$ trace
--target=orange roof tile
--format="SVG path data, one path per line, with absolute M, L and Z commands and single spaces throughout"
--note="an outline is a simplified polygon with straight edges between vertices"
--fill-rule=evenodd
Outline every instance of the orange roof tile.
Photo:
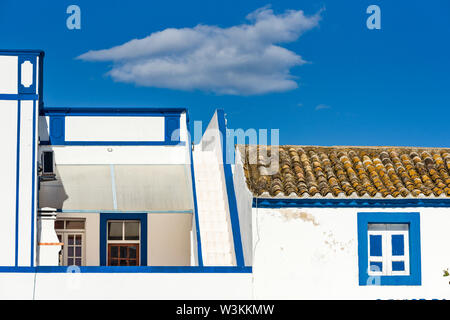
M 392 197 L 396 198 L 411 197 L 450 197 L 450 149 L 438 148 L 382 147 L 330 147 L 308 146 L 293 146 L 289 145 L 279 146 L 279 154 L 278 165 L 271 171 L 270 155 L 275 155 L 273 146 L 259 146 L 251 148 L 243 145 L 238 145 L 238 149 L 242 156 L 247 184 L 255 196 L 280 197 L 284 196 L 305 197 Z M 256 155 L 250 154 L 251 150 L 258 150 Z

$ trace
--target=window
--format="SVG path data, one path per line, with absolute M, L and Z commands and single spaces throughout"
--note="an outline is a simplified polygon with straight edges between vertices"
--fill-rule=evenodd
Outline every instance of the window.
M 140 221 L 133 221 L 129 220 L 119 221 L 113 220 L 115 221 L 108 221 L 107 239 L 108 249 L 108 266 L 139 266 L 140 235 Z
M 80 266 L 84 266 L 85 264 L 84 244 L 85 240 L 85 221 L 80 219 L 75 220 L 55 220 L 55 230 L 57 234 L 59 240 L 63 245 L 61 250 L 59 254 L 59 266 L 69 266 L 73 265 Z
M 54 174 L 54 156 L 53 151 L 46 151 L 42 152 L 42 164 L 43 172 L 42 170 L 43 175 L 50 175 Z
M 369 239 L 368 244 L 368 253 L 369 275 L 409 275 L 409 224 L 374 224 L 370 223 L 368 226 L 368 235 Z
M 148 241 L 147 236 L 148 231 L 147 222 L 147 213 L 100 213 L 100 266 L 147 266 Z
M 359 285 L 421 285 L 420 237 L 420 216 L 418 212 L 408 213 L 401 213 L 372 212 L 368 213 L 358 213 L 358 249 L 359 271 Z

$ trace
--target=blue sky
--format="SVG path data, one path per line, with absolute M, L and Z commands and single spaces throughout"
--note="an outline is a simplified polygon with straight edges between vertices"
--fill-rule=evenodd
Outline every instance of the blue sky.
M 0 47 L 8 49 L 45 49 L 44 99 L 47 106 L 122 106 L 189 107 L 191 120 L 200 120 L 207 124 L 215 108 L 220 107 L 226 111 L 230 128 L 280 129 L 280 143 L 304 145 L 383 145 L 449 147 L 450 135 L 450 2 L 445 0 L 417 1 L 382 1 L 378 0 L 320 1 L 183 1 L 18 1 L 2 0 L 0 4 Z M 300 24 L 292 24 L 286 39 L 275 39 L 273 44 L 282 48 L 275 54 L 287 54 L 287 58 L 250 59 L 249 65 L 231 70 L 227 63 L 243 55 L 232 56 L 224 65 L 225 71 L 219 74 L 216 68 L 199 71 L 191 65 L 181 65 L 200 79 L 196 87 L 183 88 L 183 80 L 178 85 L 168 70 L 161 70 L 161 78 L 144 74 L 137 80 L 123 81 L 123 77 L 107 74 L 112 70 L 121 71 L 121 65 L 128 63 L 138 67 L 140 59 L 88 61 L 76 58 L 90 51 L 120 46 L 134 39 L 142 39 L 169 28 L 194 30 L 198 24 L 211 27 L 197 45 L 190 44 L 189 51 L 216 45 L 229 28 L 255 24 L 259 20 L 246 19 L 247 15 L 264 6 L 276 17 L 282 17 L 286 10 L 303 11 L 305 16 Z M 71 3 L 81 7 L 81 30 L 69 30 L 66 26 L 66 9 Z M 366 26 L 366 7 L 376 3 L 381 9 L 381 30 L 369 30 Z M 167 50 L 152 61 L 150 73 L 159 68 L 154 63 L 172 58 L 190 60 L 184 53 Z M 267 81 L 255 82 L 254 77 L 268 67 Z M 303 22 L 315 16 L 320 15 L 316 25 L 301 26 Z M 235 45 L 240 33 L 228 39 L 223 48 Z M 220 77 L 229 72 L 236 77 L 228 82 Z M 236 45 L 243 50 L 247 42 L 245 38 Z M 259 54 L 256 48 L 249 47 L 250 56 Z M 213 65 L 222 63 L 218 55 Z M 166 31 L 158 41 L 165 42 Z M 190 42 L 182 37 L 179 44 Z

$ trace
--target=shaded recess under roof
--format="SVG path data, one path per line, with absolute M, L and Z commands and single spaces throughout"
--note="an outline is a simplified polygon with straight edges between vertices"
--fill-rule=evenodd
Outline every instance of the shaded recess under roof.
M 140 211 L 144 212 L 153 211 L 181 211 L 193 209 L 192 198 L 192 190 L 187 166 L 183 165 L 56 165 L 56 180 L 41 182 L 39 196 L 39 207 L 50 207 L 63 210 L 116 211 Z
M 242 158 L 247 185 L 255 196 L 268 197 L 336 197 L 367 198 L 450 197 L 450 149 L 440 148 L 387 147 L 341 147 L 295 146 L 289 145 L 279 146 L 278 159 L 274 148 L 278 148 L 273 146 L 249 146 L 237 145 Z M 270 167 L 275 168 L 271 173 Z M 270 157 L 274 159 L 270 164 Z

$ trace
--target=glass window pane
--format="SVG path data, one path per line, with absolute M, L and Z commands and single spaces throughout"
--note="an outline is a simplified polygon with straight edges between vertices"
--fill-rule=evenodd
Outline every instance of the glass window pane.
M 81 266 L 82 262 L 81 264 L 82 259 L 80 258 L 76 258 L 75 261 L 75 265 L 80 266 Z
M 392 245 L 392 255 L 396 256 L 400 255 L 404 255 L 404 235 L 392 235 L 392 241 L 391 239 Z
M 74 259 L 72 258 L 68 258 L 68 264 L 69 266 L 74 265 Z
M 123 246 L 121 246 L 120 249 L 120 258 L 127 258 L 127 247 Z
M 139 227 L 140 223 L 138 222 L 125 222 L 125 240 L 139 240 Z
M 380 235 L 370 235 L 370 256 L 382 256 L 382 236 Z
M 76 236 L 75 240 L 76 238 L 75 244 L 77 245 L 81 245 L 82 243 L 82 236 L 80 235 L 76 235 Z
M 68 255 L 69 257 L 73 257 L 74 255 L 74 248 L 73 246 L 69 246 L 68 249 Z
M 127 266 L 127 260 L 123 259 L 121 259 L 120 262 L 120 266 Z
M 374 261 L 370 262 L 370 271 L 375 272 L 382 272 L 382 262 L 372 262 Z
M 408 231 L 409 229 L 409 225 L 407 224 L 388 224 L 387 226 L 387 230 L 396 231 Z
M 81 250 L 82 252 L 81 247 L 76 247 L 75 250 L 75 256 L 77 257 L 81 257 Z
M 66 229 L 84 229 L 85 227 L 85 222 L 83 221 L 78 221 L 74 220 L 76 221 L 66 221 Z
M 74 236 L 72 235 L 68 235 L 68 245 L 73 245 L 74 243 Z
M 123 240 L 122 234 L 123 228 L 123 223 L 121 222 L 108 222 L 108 240 Z
M 405 269 L 405 265 L 404 261 L 393 261 L 392 264 L 392 271 L 404 271 Z
M 109 265 L 113 266 L 117 266 L 118 264 L 118 259 L 111 259 L 111 264 Z
M 113 258 L 118 258 L 118 247 L 116 246 L 111 246 L 110 249 L 110 256 Z
M 129 266 L 137 266 L 137 260 L 133 259 L 131 260 L 129 260 Z
M 371 231 L 375 231 L 386 230 L 386 224 L 379 224 L 372 223 L 368 224 L 368 230 Z
M 137 248 L 134 246 L 130 246 L 129 249 L 129 254 L 128 258 L 136 259 Z
M 64 229 L 64 221 L 62 220 L 56 220 L 55 223 L 55 229 Z

